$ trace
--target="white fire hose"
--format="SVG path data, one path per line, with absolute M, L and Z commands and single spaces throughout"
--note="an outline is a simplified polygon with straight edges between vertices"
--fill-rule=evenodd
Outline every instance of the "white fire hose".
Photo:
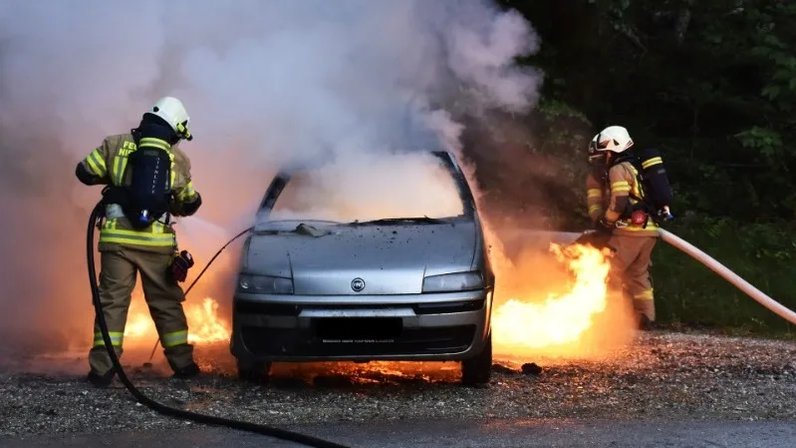
M 659 228 L 659 235 L 662 240 L 677 249 L 693 258 L 726 280 L 742 292 L 776 314 L 792 324 L 796 325 L 796 312 L 787 308 L 761 291 L 716 260 L 681 238 L 666 230 Z M 569 243 L 578 238 L 582 234 L 571 232 L 529 231 L 520 231 L 520 235 L 527 237 L 547 238 L 551 241 L 556 240 Z
M 704 265 L 726 280 L 747 295 L 765 307 L 789 322 L 796 325 L 796 312 L 792 311 L 770 297 L 723 265 L 691 244 L 670 232 L 663 229 L 659 229 L 659 234 L 662 240 L 684 253 L 690 256 Z

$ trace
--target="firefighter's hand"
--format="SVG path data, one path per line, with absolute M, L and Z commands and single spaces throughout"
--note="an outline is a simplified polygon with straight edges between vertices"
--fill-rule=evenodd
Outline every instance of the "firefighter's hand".
M 597 232 L 605 234 L 610 234 L 615 227 L 614 223 L 609 223 L 604 217 L 596 221 L 594 228 Z
M 193 258 L 189 252 L 185 250 L 183 250 L 173 258 L 170 268 L 172 278 L 177 282 L 183 282 L 186 280 L 188 271 L 194 264 Z

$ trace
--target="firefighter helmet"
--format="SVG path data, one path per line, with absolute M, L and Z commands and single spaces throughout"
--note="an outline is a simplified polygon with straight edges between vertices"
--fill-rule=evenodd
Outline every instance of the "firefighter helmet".
M 176 98 L 167 96 L 158 100 L 148 112 L 165 120 L 180 138 L 191 140 L 192 136 L 189 130 L 189 125 L 190 119 L 182 102 Z
M 616 153 L 621 153 L 633 146 L 633 141 L 629 135 L 627 129 L 621 126 L 609 126 L 596 135 L 589 144 L 589 155 L 595 155 L 600 152 L 609 151 Z

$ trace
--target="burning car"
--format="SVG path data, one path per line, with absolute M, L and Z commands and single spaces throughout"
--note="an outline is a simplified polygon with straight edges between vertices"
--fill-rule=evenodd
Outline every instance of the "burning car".
M 481 384 L 489 382 L 492 356 L 490 318 L 495 280 L 489 265 L 482 229 L 470 188 L 455 158 L 447 152 L 425 152 L 395 155 L 357 163 L 338 163 L 306 170 L 285 170 L 275 176 L 261 202 L 253 232 L 245 242 L 234 300 L 231 351 L 237 359 L 240 378 L 256 380 L 266 379 L 272 362 L 278 361 L 461 360 L 463 384 Z

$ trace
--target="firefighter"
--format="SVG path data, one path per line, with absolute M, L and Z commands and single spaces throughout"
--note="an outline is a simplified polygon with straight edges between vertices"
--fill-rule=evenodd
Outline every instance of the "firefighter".
M 188 216 L 194 214 L 201 204 L 201 195 L 195 190 L 191 179 L 189 158 L 176 146 L 181 139 L 191 140 L 188 115 L 181 101 L 172 97 L 163 97 L 143 116 L 138 127 L 125 134 L 109 136 L 76 166 L 76 177 L 86 185 L 109 185 L 104 191 L 105 215 L 101 226 L 98 246 L 101 256 L 101 270 L 99 282 L 100 298 L 111 339 L 117 355 L 121 356 L 126 319 L 137 274 L 141 276 L 144 295 L 169 364 L 177 378 L 190 378 L 200 372 L 193 358 L 193 347 L 188 342 L 188 327 L 182 304 L 184 294 L 177 281 L 184 281 L 188 268 L 192 263 L 187 252 L 177 253 L 176 237 L 170 221 L 170 216 Z M 164 213 L 157 212 L 153 222 L 138 223 L 137 216 L 130 216 L 133 176 L 158 176 L 167 178 L 164 199 L 167 209 Z M 110 384 L 115 374 L 98 325 L 95 321 L 93 346 L 89 353 L 89 382 L 102 388 Z M 133 156 L 136 152 L 163 156 L 166 163 L 143 166 L 143 156 Z M 157 211 L 157 204 L 150 208 Z
M 638 176 L 638 170 L 634 164 L 635 157 L 632 152 L 633 141 L 624 127 L 611 126 L 604 129 L 592 139 L 588 150 L 591 169 L 587 179 L 587 197 L 588 213 L 598 234 L 607 239 L 607 244 L 614 252 L 611 262 L 610 284 L 621 287 L 624 293 L 631 299 L 640 327 L 647 330 L 655 320 L 655 311 L 653 289 L 649 272 L 652 252 L 657 240 L 658 228 L 645 210 L 644 201 L 645 193 Z

